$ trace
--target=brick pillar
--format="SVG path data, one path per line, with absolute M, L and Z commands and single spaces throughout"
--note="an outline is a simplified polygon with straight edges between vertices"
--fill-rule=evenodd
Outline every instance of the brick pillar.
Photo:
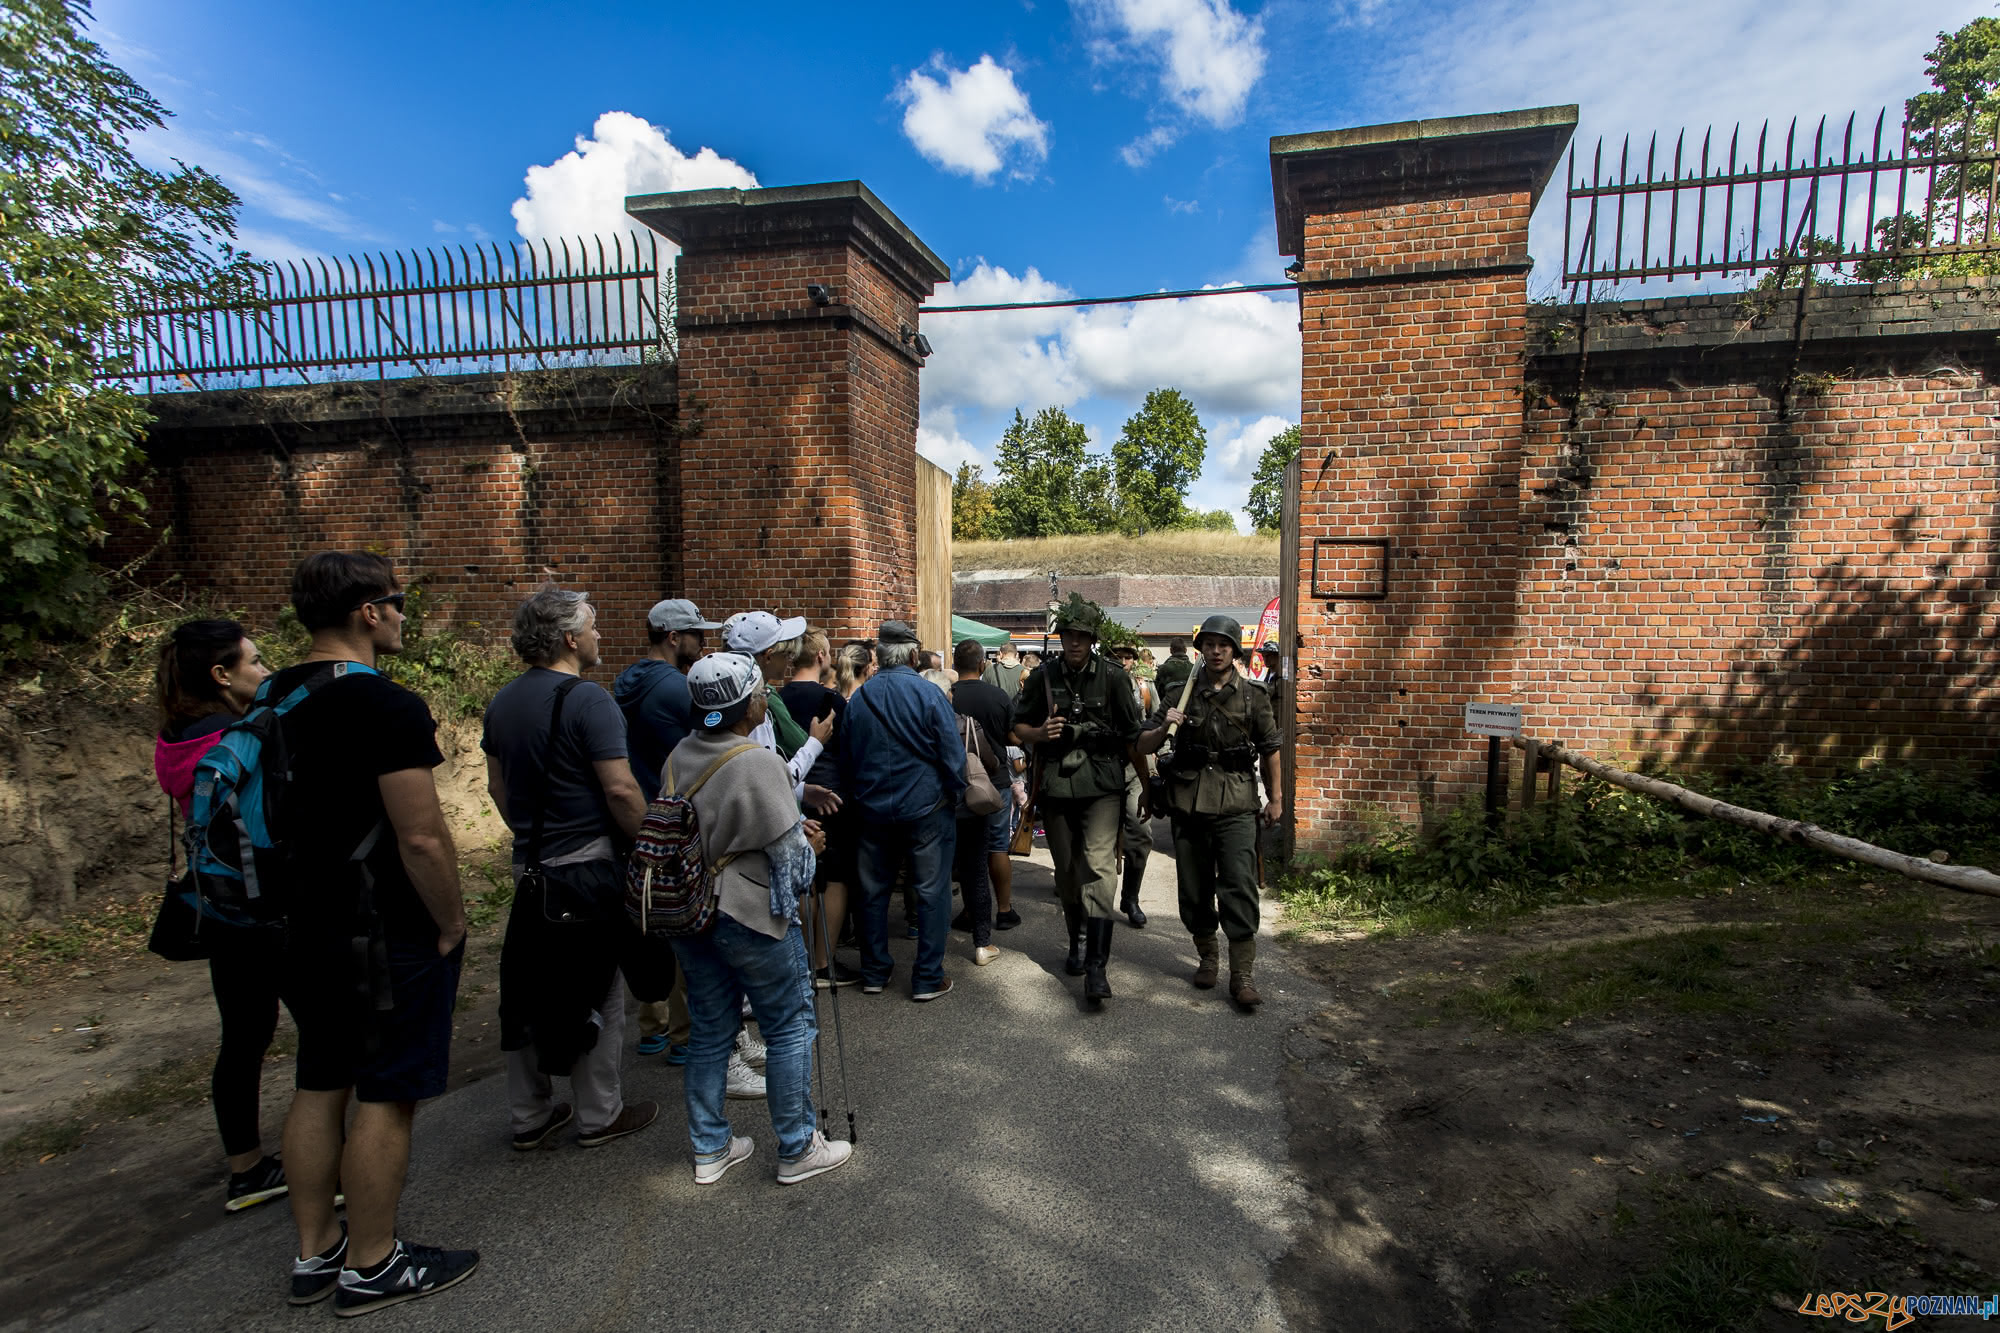
M 1297 586 L 1299 648 L 1294 785 L 1296 847 L 1325 849 L 1377 812 L 1403 822 L 1476 791 L 1484 779 L 1484 744 L 1463 734 L 1464 703 L 1512 700 L 1530 213 L 1575 125 L 1575 106 L 1273 138 L 1271 162 L 1281 252 L 1301 260 L 1302 438 Z
M 713 620 L 747 608 L 805 615 L 836 639 L 871 636 L 882 618 L 917 618 L 915 473 L 921 359 L 903 333 L 918 326 L 918 304 L 950 270 L 859 181 L 782 188 L 687 191 L 629 198 L 627 212 L 682 247 L 678 262 L 682 589 Z M 824 286 L 829 304 L 815 304 L 807 284 Z

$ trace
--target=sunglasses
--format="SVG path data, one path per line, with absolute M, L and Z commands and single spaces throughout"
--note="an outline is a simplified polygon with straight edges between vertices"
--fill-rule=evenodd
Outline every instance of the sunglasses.
M 389 605 L 401 613 L 404 609 L 406 598 L 406 593 L 400 591 L 367 601 L 360 605 Z

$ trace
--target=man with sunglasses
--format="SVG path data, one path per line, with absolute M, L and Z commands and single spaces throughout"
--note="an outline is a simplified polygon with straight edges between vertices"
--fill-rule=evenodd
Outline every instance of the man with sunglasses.
M 377 663 L 403 649 L 404 599 L 388 560 L 363 552 L 320 552 L 301 561 L 292 580 L 292 604 L 313 642 L 305 661 L 270 678 L 266 698 L 280 699 L 309 681 L 315 689 L 283 717 L 281 731 L 292 774 L 280 819 L 295 870 L 283 889 L 287 923 L 285 999 L 299 1026 L 295 1095 L 284 1133 L 284 1158 L 299 1241 L 289 1299 L 300 1306 L 332 1296 L 340 1314 L 351 1315 L 439 1291 L 470 1276 L 480 1256 L 410 1243 L 397 1235 L 396 1216 L 409 1158 L 415 1105 L 445 1092 L 452 1014 L 463 955 L 465 917 L 453 841 L 440 807 L 432 771 L 444 759 L 435 741 L 435 723 L 422 700 L 376 673 Z M 336 1191 L 347 1195 L 347 1225 L 335 1217 Z

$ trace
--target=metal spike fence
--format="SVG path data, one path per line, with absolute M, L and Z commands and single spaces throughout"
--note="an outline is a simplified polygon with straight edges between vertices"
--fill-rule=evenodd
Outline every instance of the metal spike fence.
M 676 360 L 674 267 L 661 265 L 657 237 L 622 236 L 461 247 L 264 264 L 247 299 L 234 304 L 139 310 L 115 332 L 106 351 L 116 360 L 105 378 L 124 381 L 136 391 L 207 389 L 354 379 L 356 370 L 375 378 Z
M 1730 131 L 1725 145 L 1711 129 L 1693 146 L 1684 130 L 1665 148 L 1656 134 L 1637 151 L 1629 135 L 1616 147 L 1613 164 L 1601 139 L 1581 170 L 1575 146 L 1569 154 L 1562 282 L 1571 287 L 1626 280 L 1697 278 L 1809 267 L 1848 271 L 1862 279 L 1900 276 L 1960 257 L 2000 252 L 1995 226 L 1996 161 L 2000 161 L 2000 117 L 1969 115 L 1957 125 L 1889 129 L 1884 110 L 1870 127 L 1852 115 L 1830 135 L 1826 118 L 1803 136 L 1795 119 L 1776 144 L 1768 121 L 1757 129 L 1753 146 L 1741 125 Z

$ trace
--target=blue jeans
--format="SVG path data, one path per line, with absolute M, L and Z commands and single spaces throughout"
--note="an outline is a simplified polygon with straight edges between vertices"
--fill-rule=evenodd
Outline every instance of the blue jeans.
M 887 942 L 887 906 L 903 863 L 909 861 L 918 908 L 919 941 L 912 977 L 912 992 L 919 994 L 939 989 L 943 983 L 943 962 L 951 914 L 951 869 L 956 841 L 955 811 L 950 803 L 942 803 L 930 813 L 908 821 L 881 821 L 863 811 L 857 855 L 861 897 L 856 911 L 861 943 L 861 971 L 865 985 L 885 985 L 894 970 Z
M 810 970 L 800 928 L 795 924 L 779 940 L 749 929 L 721 913 L 712 932 L 673 940 L 675 955 L 686 977 L 687 1001 L 692 1027 L 684 1081 L 690 1137 L 697 1162 L 715 1161 L 726 1155 L 732 1130 L 725 1111 L 726 1069 L 741 1022 L 739 995 L 748 997 L 767 1048 L 767 1103 L 781 1158 L 795 1158 L 809 1149 L 816 1124 L 810 1093 L 813 1047 L 817 1031 Z

